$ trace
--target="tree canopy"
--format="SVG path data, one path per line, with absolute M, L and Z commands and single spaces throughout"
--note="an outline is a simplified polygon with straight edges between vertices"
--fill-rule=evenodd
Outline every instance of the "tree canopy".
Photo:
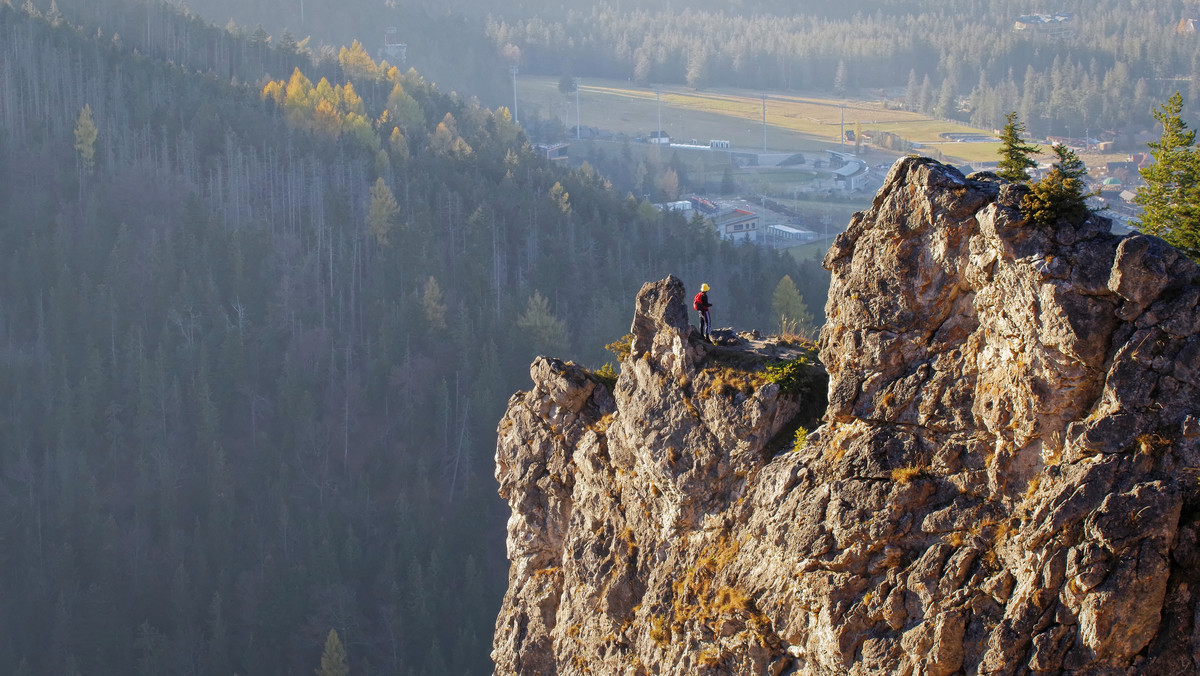
M 1137 193 L 1134 201 L 1144 209 L 1137 225 L 1141 231 L 1158 236 L 1184 251 L 1193 259 L 1200 260 L 1200 159 L 1195 147 L 1195 134 L 1182 119 L 1183 104 L 1181 95 L 1177 92 L 1153 112 L 1156 119 L 1163 127 L 1159 140 L 1148 143 L 1154 163 L 1140 171 L 1145 184 Z
M 780 330 L 783 335 L 793 334 L 807 336 L 812 329 L 812 316 L 808 311 L 804 300 L 790 276 L 785 275 L 776 286 L 772 296 L 772 307 L 773 313 L 780 326 Z
M 330 629 L 324 647 L 319 668 L 315 670 L 316 676 L 348 676 L 350 672 L 346 652 L 336 630 Z
M 1053 149 L 1058 159 L 1046 176 L 1032 185 L 1030 193 L 1022 200 L 1022 213 L 1033 222 L 1042 225 L 1053 225 L 1061 221 L 1080 223 L 1092 212 L 1087 203 L 1088 194 L 1082 178 L 1086 173 L 1085 165 L 1072 150 L 1058 143 Z
M 1040 148 L 1021 139 L 1026 127 L 1018 120 L 1016 111 L 1011 111 L 1005 115 L 1006 123 L 1000 135 L 1001 145 L 998 151 L 1000 158 L 998 165 L 997 175 L 1011 182 L 1022 183 L 1029 181 L 1027 170 L 1034 168 L 1038 165 L 1031 155 L 1040 152 Z

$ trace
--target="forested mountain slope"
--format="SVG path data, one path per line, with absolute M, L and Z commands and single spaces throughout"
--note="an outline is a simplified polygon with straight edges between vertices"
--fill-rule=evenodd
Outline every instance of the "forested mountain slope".
M 159 2 L 92 3 L 81 0 L 63 0 L 57 4 L 66 20 L 120 35 L 148 54 L 252 81 L 259 73 L 233 72 L 239 63 L 255 64 L 275 77 L 286 77 L 299 49 L 327 64 L 336 59 L 337 46 L 359 39 L 372 55 L 383 45 L 383 27 L 396 27 L 397 39 L 408 44 L 408 61 L 444 88 L 467 92 L 490 104 L 507 103 L 511 94 L 507 65 L 518 65 L 523 73 L 631 79 L 643 84 L 674 83 L 703 88 L 729 86 L 828 92 L 847 97 L 885 95 L 907 108 L 988 128 L 1001 127 L 1006 112 L 1016 109 L 1032 133 L 1115 138 L 1137 147 L 1136 133 L 1152 126 L 1150 107 L 1180 89 L 1190 109 L 1200 103 L 1200 42 L 1186 20 L 1200 18 L 1197 7 L 1180 2 L 1135 5 L 1109 0 L 1096 3 L 1070 0 L 1036 10 L 1071 15 L 1065 23 L 1016 30 L 1017 20 L 1036 9 L 1014 0 L 988 0 L 951 6 L 932 0 L 792 4 L 768 0 L 744 0 L 730 3 L 690 2 L 685 9 L 647 0 L 567 4 L 532 0 L 497 5 L 473 0 L 398 2 L 351 0 L 336 5 L 288 0 L 255 1 L 192 0 L 190 10 L 246 38 L 238 41 L 194 16 L 188 24 L 173 24 L 164 18 L 179 11 Z M 48 12 L 49 0 L 37 0 L 36 6 Z M 248 53 L 231 56 L 234 47 Z
M 842 96 L 903 96 L 903 107 L 941 117 L 961 119 L 986 129 L 1002 126 L 1005 113 L 1016 108 L 1034 135 L 1100 136 L 1102 132 L 1121 132 L 1127 139 L 1152 125 L 1149 109 L 1179 88 L 1192 108 L 1200 101 L 1200 41 L 1185 20 L 1200 18 L 1196 6 L 1181 2 L 1148 3 L 1066 0 L 1039 8 L 1016 0 L 987 0 L 949 5 L 935 0 L 918 0 L 784 3 L 774 0 L 672 4 L 648 0 L 568 3 L 527 0 L 499 5 L 478 0 L 399 2 L 351 0 L 337 5 L 287 0 L 247 3 L 224 0 L 192 0 L 190 8 L 221 25 L 232 18 L 248 32 L 261 23 L 275 46 L 286 42 L 282 32 L 313 37 L 313 47 L 360 39 L 372 53 L 382 45 L 384 26 L 396 26 L 399 40 L 409 44 L 409 61 L 448 88 L 468 90 L 490 104 L 509 101 L 507 64 L 518 65 L 523 73 L 631 79 L 644 84 L 669 83 L 695 86 L 829 91 Z M 1066 23 L 1016 30 L 1017 19 L 1034 11 L 1072 14 Z M 89 14 L 86 2 L 63 0 L 64 13 Z
M 496 60 L 493 46 L 483 37 L 482 13 L 474 21 L 434 3 L 389 2 L 335 3 L 259 0 L 252 2 L 225 2 L 221 0 L 202 0 L 181 4 L 156 0 L 126 0 L 100 3 L 87 0 L 54 0 L 64 20 L 107 34 L 118 33 L 121 39 L 154 56 L 216 73 L 226 79 L 230 74 L 253 81 L 265 71 L 276 78 L 289 76 L 298 51 L 320 63 L 336 62 L 339 48 L 358 40 L 366 45 L 374 57 L 382 44 L 385 27 L 397 27 L 399 39 L 409 45 L 408 62 L 447 91 L 455 90 L 490 101 L 503 101 L 510 92 L 507 65 Z M 38 0 L 32 4 L 49 13 L 50 0 Z
M 554 167 L 536 155 L 507 116 L 443 92 L 414 71 L 385 70 L 356 52 L 318 67 L 260 51 L 244 36 L 222 35 L 158 4 L 111 3 L 115 17 L 148 9 L 155 36 L 211 36 L 216 52 L 180 42 L 174 64 L 161 54 L 175 39 L 148 42 L 112 28 L 74 28 L 66 18 L 0 4 L 0 539 L 0 662 L 23 674 L 299 674 L 313 671 L 330 628 L 343 638 L 354 674 L 487 673 L 491 629 L 504 586 L 503 509 L 490 483 L 493 429 L 507 393 L 527 384 L 527 363 L 539 351 L 582 354 L 598 366 L 604 345 L 629 328 L 622 306 L 639 280 L 671 273 L 713 285 L 718 324 L 767 325 L 772 291 L 784 274 L 819 290 L 821 275 L 767 251 L 718 243 L 711 231 L 614 194 L 595 172 Z
M 1200 17 L 1195 7 L 1184 3 L 1059 2 L 1043 8 L 1008 0 L 956 3 L 917 0 L 910 2 L 805 3 L 798 6 L 745 2 L 734 6 L 665 8 L 647 3 L 602 3 L 544 16 L 524 16 L 498 9 L 489 21 L 487 32 L 497 47 L 516 46 L 526 71 L 630 79 L 636 82 L 829 91 L 842 96 L 896 97 L 902 89 L 904 108 L 944 118 L 957 118 L 988 129 L 1002 126 L 1005 112 L 1016 109 L 1033 134 L 1097 135 L 1106 130 L 1133 131 L 1151 126 L 1150 107 L 1180 88 L 1193 107 L 1200 99 L 1200 41 L 1195 33 L 1177 30 L 1182 19 Z M 1034 11 L 1071 14 L 1070 21 L 1016 31 L 1017 19 Z

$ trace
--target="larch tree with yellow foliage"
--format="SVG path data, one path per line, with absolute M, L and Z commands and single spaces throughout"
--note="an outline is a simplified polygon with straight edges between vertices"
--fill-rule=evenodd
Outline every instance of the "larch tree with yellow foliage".
M 378 78 L 379 68 L 358 40 L 354 40 L 349 48 L 343 46 L 339 52 L 339 62 L 345 76 L 349 79 L 374 80 Z
M 382 177 L 376 180 L 370 191 L 371 200 L 368 215 L 368 228 L 380 246 L 386 246 L 390 243 L 389 238 L 399 214 L 399 207 L 394 195 Z

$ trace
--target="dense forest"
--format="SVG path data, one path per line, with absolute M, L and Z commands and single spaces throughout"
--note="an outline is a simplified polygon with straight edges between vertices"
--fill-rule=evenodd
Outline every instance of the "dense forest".
M 957 118 L 985 128 L 1002 127 L 1005 113 L 1016 108 L 1034 135 L 1099 133 L 1151 127 L 1150 106 L 1180 88 L 1192 105 L 1200 97 L 1200 34 L 1178 30 L 1183 18 L 1200 18 L 1200 9 L 1180 2 L 1144 3 L 1062 1 L 1038 11 L 1073 13 L 1064 33 L 1014 29 L 1016 19 L 1034 10 L 1028 3 L 999 0 L 953 3 L 915 0 L 911 2 L 822 4 L 798 8 L 744 2 L 733 8 L 669 10 L 657 7 L 631 11 L 607 4 L 571 11 L 560 17 L 492 17 L 486 31 L 498 50 L 517 55 L 527 71 L 551 74 L 566 70 L 576 75 L 632 79 L 638 82 L 826 91 L 845 96 L 883 96 L 901 100 L 906 108 L 945 118 Z
M 639 284 L 674 272 L 690 284 L 711 283 L 716 325 L 770 328 L 772 293 L 785 274 L 794 279 L 817 313 L 824 295 L 822 271 L 765 249 L 720 242 L 707 224 L 662 213 L 618 190 L 589 165 L 567 168 L 541 159 L 506 113 L 441 89 L 416 70 L 381 64 L 359 45 L 315 50 L 302 39 L 266 39 L 260 31 L 219 29 L 175 6 L 130 0 L 13 5 L 0 0 L 0 483 L 0 661 L 16 674 L 305 674 L 317 668 L 329 629 L 338 631 L 354 674 L 489 674 L 492 625 L 508 572 L 502 545 L 507 515 L 491 480 L 495 426 L 509 392 L 528 386 L 527 364 L 537 352 L 578 357 L 595 369 L 608 358 L 602 346 L 626 333 Z
M 314 57 L 331 56 L 328 46 L 361 40 L 372 53 L 383 43 L 382 26 L 397 26 L 399 38 L 409 44 L 409 58 L 427 77 L 496 105 L 509 100 L 507 65 L 517 65 L 523 73 L 628 79 L 644 84 L 667 83 L 704 87 L 736 86 L 772 90 L 824 91 L 845 96 L 884 97 L 910 109 L 987 128 L 1002 127 L 1004 113 L 1017 109 L 1033 135 L 1106 136 L 1132 145 L 1137 132 L 1154 127 L 1149 109 L 1179 89 L 1190 107 L 1200 101 L 1200 34 L 1186 31 L 1182 20 L 1200 18 L 1200 8 L 1180 0 L 1154 3 L 1066 0 L 1042 7 L 1018 0 L 978 0 L 949 4 L 936 0 L 910 0 L 785 3 L 779 0 L 695 1 L 683 5 L 640 0 L 568 3 L 525 0 L 499 5 L 479 0 L 348 1 L 332 5 L 285 0 L 245 3 L 232 0 L 192 0 L 191 9 L 219 25 L 232 20 L 245 34 L 265 25 L 259 39 L 280 44 L 284 33 L 312 36 Z M 1014 29 L 1017 18 L 1035 11 L 1072 13 L 1065 32 Z M 80 6 L 64 13 L 80 16 L 93 13 L 82 0 L 63 0 Z

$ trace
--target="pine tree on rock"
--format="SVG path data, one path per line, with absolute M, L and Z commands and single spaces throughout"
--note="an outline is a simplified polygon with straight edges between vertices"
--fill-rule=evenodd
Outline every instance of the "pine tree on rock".
M 1029 179 L 1027 170 L 1036 167 L 1036 161 L 1029 156 L 1040 151 L 1038 146 L 1024 142 L 1020 136 L 1025 132 L 1025 124 L 1019 121 L 1016 112 L 1012 111 L 1005 115 L 1006 123 L 999 137 L 1001 145 L 998 151 L 1000 158 L 998 166 L 997 176 L 1014 183 L 1026 183 Z
M 1200 176 L 1200 158 L 1194 146 L 1195 130 L 1189 130 L 1181 118 L 1182 98 L 1178 91 L 1154 113 L 1155 119 L 1164 127 L 1159 141 L 1148 143 L 1155 163 L 1139 171 L 1146 184 L 1137 193 L 1134 201 L 1144 209 L 1137 225 L 1142 232 L 1160 237 L 1184 251 L 1193 259 L 1200 260 L 1200 187 L 1196 184 Z
M 1061 144 L 1053 147 L 1058 159 L 1047 176 L 1032 185 L 1030 193 L 1023 198 L 1021 205 L 1023 215 L 1036 224 L 1052 225 L 1064 220 L 1074 223 L 1082 222 L 1092 212 L 1086 201 L 1093 193 L 1086 193 L 1082 178 L 1086 173 L 1085 165 L 1072 150 Z

